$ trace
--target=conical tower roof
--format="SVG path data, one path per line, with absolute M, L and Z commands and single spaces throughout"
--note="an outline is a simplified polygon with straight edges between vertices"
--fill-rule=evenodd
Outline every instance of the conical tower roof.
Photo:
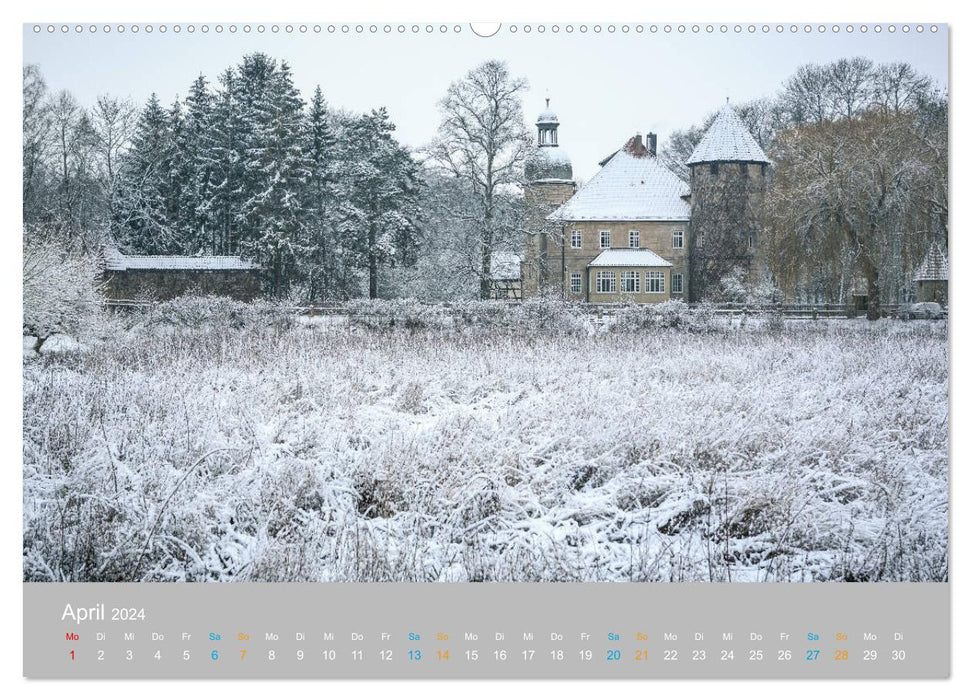
M 769 163 L 765 154 L 734 109 L 727 103 L 719 113 L 694 150 L 686 164 L 690 166 L 695 164 L 717 162 L 742 162 Z
M 931 248 L 914 276 L 914 281 L 939 281 L 948 280 L 949 274 L 949 267 L 947 258 L 938 245 L 934 244 Z

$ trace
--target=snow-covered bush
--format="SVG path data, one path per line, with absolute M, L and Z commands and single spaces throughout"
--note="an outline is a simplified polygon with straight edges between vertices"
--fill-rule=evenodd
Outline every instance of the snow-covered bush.
M 519 326 L 522 316 L 517 306 L 506 303 L 488 300 L 462 300 L 450 304 L 450 310 L 455 318 L 456 328 L 493 331 L 491 330 L 509 330 Z
M 413 331 L 424 329 L 449 329 L 453 326 L 450 314 L 439 305 L 423 303 L 415 299 L 395 299 L 389 300 L 373 299 L 358 299 L 347 302 L 346 309 L 353 324 L 360 327 L 374 329 L 403 329 Z
M 656 304 L 633 304 L 620 308 L 616 313 L 612 329 L 619 331 L 635 331 L 665 329 L 681 329 L 696 332 L 708 332 L 714 328 L 714 308 L 704 304 L 692 307 L 680 300 L 670 300 Z
M 542 295 L 528 299 L 525 303 L 511 303 L 489 300 L 461 300 L 448 305 L 430 304 L 413 299 L 383 300 L 357 300 L 349 302 L 346 307 L 353 325 L 375 329 L 435 330 L 530 332 L 561 334 L 590 333 L 592 328 L 581 305 L 566 301 L 556 295 Z
M 136 314 L 132 320 L 148 327 L 166 326 L 183 329 L 229 329 L 273 327 L 286 328 L 294 325 L 294 312 L 286 307 L 277 305 L 267 301 L 246 302 L 226 297 L 212 296 L 186 295 L 145 307 Z
M 555 294 L 541 294 L 529 298 L 521 304 L 516 307 L 520 324 L 524 330 L 536 332 L 544 332 L 558 334 L 590 334 L 593 329 L 589 319 L 579 303 L 567 301 Z
M 23 253 L 23 333 L 43 339 L 55 333 L 77 336 L 94 328 L 101 316 L 100 275 L 100 263 L 93 257 L 68 251 L 59 243 L 25 237 Z
M 760 279 L 754 282 L 748 273 L 741 267 L 736 267 L 720 279 L 719 290 L 719 300 L 725 302 L 751 307 L 761 308 L 774 304 L 782 298 L 781 292 L 769 279 Z

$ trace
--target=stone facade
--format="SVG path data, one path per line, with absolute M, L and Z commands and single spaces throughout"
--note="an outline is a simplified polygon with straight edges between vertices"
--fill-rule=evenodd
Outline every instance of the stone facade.
M 765 268 L 764 260 L 760 252 L 759 219 L 766 188 L 767 164 L 754 162 L 706 162 L 690 166 L 691 208 L 691 226 L 697 234 L 690 242 L 688 266 L 691 274 L 689 301 L 699 301 L 713 294 L 721 278 L 739 266 L 747 272 L 750 281 L 760 280 Z
M 577 189 L 573 181 L 549 180 L 530 183 L 525 189 L 525 198 L 527 209 L 527 234 L 521 268 L 522 292 L 524 297 L 535 296 L 543 290 L 552 289 L 563 290 L 563 281 L 559 242 L 562 232 L 560 225 L 547 221 L 547 217 L 558 207 L 571 198 Z
M 108 270 L 104 273 L 105 293 L 107 298 L 115 300 L 139 300 L 144 299 L 165 300 L 191 293 L 229 297 L 244 301 L 251 301 L 261 294 L 259 269 L 192 270 L 186 269 L 129 269 L 125 270 Z
M 917 302 L 936 302 L 946 306 L 948 302 L 948 280 L 916 280 L 916 298 Z
M 689 227 L 686 222 L 629 221 L 623 222 L 606 222 L 569 222 L 563 226 L 562 238 L 566 245 L 557 245 L 555 253 L 560 259 L 561 274 L 555 281 L 561 285 L 565 297 L 573 300 L 597 302 L 618 301 L 617 295 L 609 295 L 610 299 L 600 299 L 595 286 L 589 282 L 593 278 L 587 274 L 588 266 L 604 250 L 601 246 L 601 233 L 609 234 L 609 249 L 647 248 L 671 263 L 665 285 L 666 293 L 665 299 L 660 299 L 658 294 L 635 295 L 635 301 L 647 303 L 666 300 L 667 298 L 686 299 L 688 280 L 687 262 Z M 576 274 L 582 275 L 583 287 L 578 294 L 571 289 L 571 281 Z M 672 292 L 672 275 L 680 275 L 681 292 Z M 579 248 L 572 247 L 578 236 L 580 244 Z M 632 232 L 637 232 L 636 240 L 632 241 Z M 677 241 L 681 242 L 681 248 L 675 247 Z M 633 241 L 638 245 L 630 246 Z

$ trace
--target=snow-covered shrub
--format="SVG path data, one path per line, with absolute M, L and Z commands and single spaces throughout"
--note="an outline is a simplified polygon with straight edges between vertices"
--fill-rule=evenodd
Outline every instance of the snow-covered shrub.
M 669 329 L 681 329 L 696 332 L 710 331 L 714 326 L 714 310 L 709 304 L 692 307 L 680 300 L 670 300 L 661 303 L 632 305 L 624 306 L 617 311 L 612 329 L 619 331 L 631 331 Z
M 592 332 L 592 326 L 580 303 L 570 302 L 555 294 L 541 294 L 528 299 L 514 308 L 519 318 L 518 323 L 524 330 L 536 332 L 544 332 L 558 334 L 588 334 Z
M 346 308 L 352 324 L 363 328 L 380 329 L 403 329 L 413 331 L 424 329 L 447 329 L 452 327 L 451 315 L 438 304 L 426 304 L 414 299 L 394 299 L 390 300 L 374 299 L 356 299 L 347 303 Z
M 720 301 L 731 303 L 747 307 L 763 308 L 775 303 L 782 298 L 781 292 L 771 280 L 766 279 L 752 280 L 747 272 L 742 267 L 736 267 L 721 278 L 718 291 Z
M 186 295 L 145 307 L 134 320 L 148 327 L 166 326 L 184 329 L 230 329 L 271 327 L 286 328 L 295 324 L 294 313 L 287 308 L 265 301 L 246 302 L 227 297 Z
M 451 304 L 449 308 L 455 318 L 456 327 L 478 330 L 507 330 L 515 328 L 519 325 L 522 317 L 517 307 L 507 303 L 489 300 L 461 300 Z
M 93 330 L 101 317 L 100 264 L 94 257 L 68 251 L 57 242 L 33 239 L 26 237 L 23 251 L 23 334 L 38 337 L 41 341 L 51 335 L 58 333 L 74 336 Z

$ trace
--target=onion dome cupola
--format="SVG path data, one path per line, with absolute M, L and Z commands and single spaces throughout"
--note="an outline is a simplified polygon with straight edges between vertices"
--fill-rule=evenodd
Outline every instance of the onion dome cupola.
M 549 108 L 549 98 L 546 98 L 546 108 L 538 117 L 536 122 L 537 132 L 537 143 L 527 159 L 525 166 L 526 180 L 531 183 L 547 181 L 573 182 L 572 164 L 569 157 L 558 142 L 558 131 L 559 121 L 556 114 Z

